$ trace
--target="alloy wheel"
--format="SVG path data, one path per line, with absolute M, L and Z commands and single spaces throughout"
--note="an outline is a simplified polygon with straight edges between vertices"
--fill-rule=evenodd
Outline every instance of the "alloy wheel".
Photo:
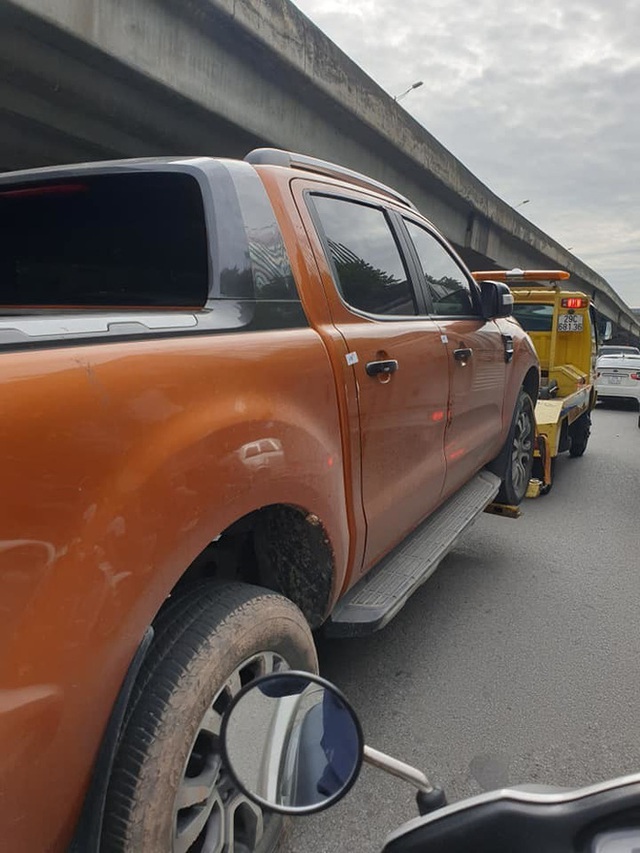
M 173 853 L 251 853 L 258 850 L 271 821 L 280 820 L 279 816 L 266 813 L 235 788 L 222 762 L 219 741 L 222 717 L 234 696 L 248 683 L 257 677 L 289 668 L 282 657 L 272 652 L 262 652 L 242 662 L 217 692 L 202 719 L 188 757 L 175 799 Z
M 520 411 L 516 424 L 512 449 L 512 484 L 517 494 L 524 494 L 528 484 L 532 465 L 533 439 L 533 424 L 528 411 Z

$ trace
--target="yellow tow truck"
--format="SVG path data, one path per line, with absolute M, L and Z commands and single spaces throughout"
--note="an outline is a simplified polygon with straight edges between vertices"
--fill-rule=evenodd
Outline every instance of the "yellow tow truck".
M 533 475 L 527 495 L 533 497 L 547 493 L 552 486 L 555 457 L 566 450 L 573 457 L 582 456 L 586 449 L 591 429 L 591 413 L 596 403 L 595 378 L 595 363 L 598 343 L 595 310 L 586 294 L 562 289 L 560 282 L 569 278 L 569 273 L 561 270 L 528 270 L 515 269 L 473 272 L 477 281 L 490 280 L 507 282 L 514 296 L 514 316 L 531 337 L 539 358 L 541 370 L 541 387 L 535 409 L 536 423 L 536 444 Z

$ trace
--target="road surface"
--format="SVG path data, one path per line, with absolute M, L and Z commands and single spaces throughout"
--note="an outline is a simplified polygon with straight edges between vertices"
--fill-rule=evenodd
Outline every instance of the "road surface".
M 525 502 L 523 517 L 517 521 L 483 515 L 456 549 L 388 627 L 369 639 L 320 643 L 321 673 L 339 685 L 353 702 L 361 718 L 367 743 L 423 769 L 454 800 L 508 783 L 535 782 L 578 786 L 640 769 L 640 431 L 635 410 L 596 409 L 590 445 L 583 459 L 558 458 L 555 485 L 548 496 Z M 387 833 L 416 814 L 411 787 L 367 766 L 344 802 L 326 812 L 296 821 L 284 849 L 289 853 L 368 852 L 379 850 Z

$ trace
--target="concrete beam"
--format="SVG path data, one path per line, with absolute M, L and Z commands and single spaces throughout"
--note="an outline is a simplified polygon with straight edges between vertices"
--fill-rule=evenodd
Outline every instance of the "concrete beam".
M 640 324 L 605 280 L 494 195 L 287 0 L 0 0 L 0 103 L 4 106 L 0 126 L 8 131 L 0 145 L 0 158 L 10 167 L 104 157 L 186 153 L 243 156 L 250 148 L 266 144 L 312 154 L 358 169 L 403 191 L 460 249 L 467 259 L 485 259 L 481 266 L 560 266 L 569 270 L 576 287 L 595 295 L 601 311 L 614 320 L 618 315 L 640 334 Z

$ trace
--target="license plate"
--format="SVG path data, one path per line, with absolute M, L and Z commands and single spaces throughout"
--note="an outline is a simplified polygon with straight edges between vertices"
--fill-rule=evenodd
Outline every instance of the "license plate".
M 619 376 L 609 376 L 608 378 L 607 376 L 608 384 L 613 385 L 620 385 L 621 383 L 621 377 Z
M 558 318 L 558 332 L 583 332 L 583 315 L 579 314 L 561 314 Z

